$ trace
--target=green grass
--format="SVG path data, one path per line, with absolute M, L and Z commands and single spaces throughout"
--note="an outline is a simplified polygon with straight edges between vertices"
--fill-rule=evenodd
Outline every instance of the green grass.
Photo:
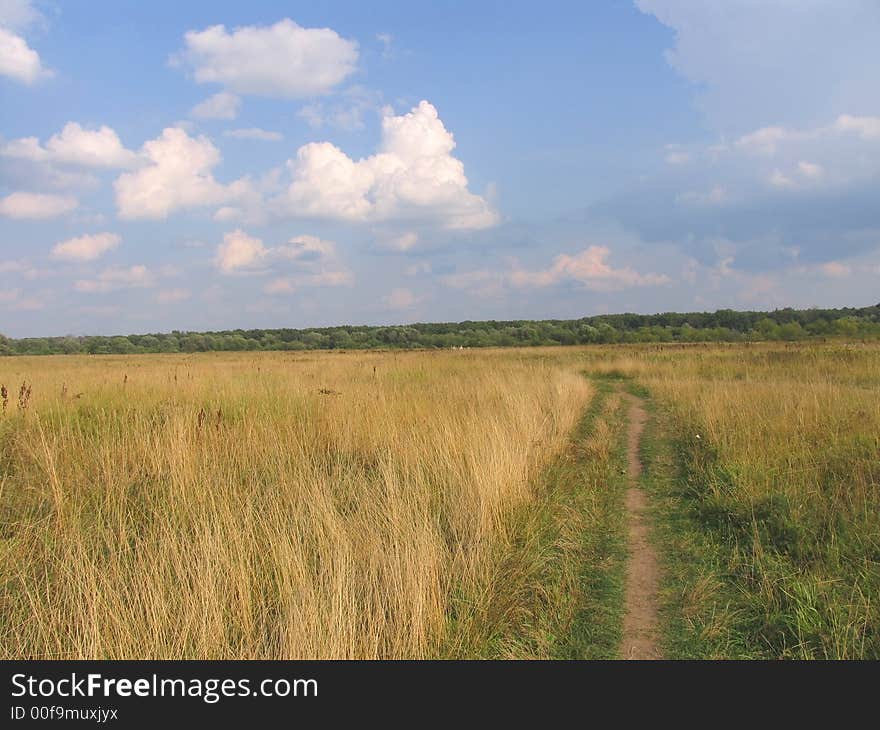
M 842 578 L 836 581 L 823 581 L 814 564 L 827 571 L 830 560 L 828 552 L 813 555 L 803 534 L 809 527 L 791 517 L 790 506 L 783 495 L 771 495 L 746 511 L 736 498 L 737 478 L 708 445 L 700 443 L 662 408 L 650 403 L 653 415 L 643 440 L 643 458 L 647 466 L 644 483 L 651 496 L 657 541 L 663 563 L 662 614 L 665 655 L 669 658 L 740 659 L 872 657 L 876 649 L 876 629 L 858 622 L 862 596 L 851 594 L 853 578 L 843 571 L 861 569 L 839 561 Z M 872 580 L 866 571 L 856 577 L 864 583 Z
M 661 563 L 660 619 L 662 634 L 663 655 L 669 659 L 737 659 L 760 658 L 765 654 L 749 634 L 743 594 L 733 585 L 727 565 L 728 555 L 724 547 L 701 520 L 695 507 L 684 469 L 683 454 L 673 435 L 677 431 L 669 414 L 649 398 L 645 404 L 651 415 L 642 438 L 641 455 L 645 468 L 641 482 L 649 495 L 655 540 Z

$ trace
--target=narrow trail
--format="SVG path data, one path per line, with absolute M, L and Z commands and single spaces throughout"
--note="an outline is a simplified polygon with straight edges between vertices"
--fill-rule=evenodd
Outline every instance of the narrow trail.
M 641 437 L 647 417 L 642 400 L 634 396 L 628 396 L 630 407 L 627 445 L 629 486 L 626 495 L 626 505 L 628 521 L 628 548 L 629 556 L 625 595 L 625 612 L 621 653 L 622 659 L 662 659 L 659 647 L 658 634 L 658 600 L 659 570 L 657 557 L 653 546 L 650 541 L 650 528 L 647 513 L 647 496 L 638 481 L 643 469 L 639 455 Z

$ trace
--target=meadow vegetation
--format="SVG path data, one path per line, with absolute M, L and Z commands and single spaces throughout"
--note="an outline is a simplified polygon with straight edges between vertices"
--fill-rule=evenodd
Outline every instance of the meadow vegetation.
M 783 343 L 614 345 L 493 350 L 30 357 L 0 358 L 0 651 L 5 658 L 385 658 L 389 657 L 602 658 L 615 656 L 620 638 L 625 562 L 625 389 L 644 395 L 652 412 L 643 453 L 663 571 L 664 652 L 669 657 L 880 658 L 880 345 L 868 343 Z
M 451 600 L 477 605 L 489 586 L 505 590 L 497 575 L 515 510 L 536 500 L 536 477 L 565 446 L 594 389 L 571 365 L 504 352 L 448 353 L 186 356 L 17 358 L 0 361 L 0 380 L 10 392 L 0 422 L 0 506 L 2 517 L 0 644 L 4 657 L 93 658 L 324 658 L 424 657 L 453 652 L 464 642 L 453 632 Z
M 672 656 L 826 658 L 880 658 L 880 348 L 875 344 L 830 343 L 629 347 L 587 350 L 586 359 L 591 373 L 629 378 L 655 398 L 657 413 L 646 453 L 668 565 L 667 585 L 668 651 Z

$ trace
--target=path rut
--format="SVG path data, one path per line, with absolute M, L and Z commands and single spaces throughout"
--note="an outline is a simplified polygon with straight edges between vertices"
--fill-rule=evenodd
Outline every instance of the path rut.
M 642 472 L 642 466 L 639 454 L 641 438 L 647 417 L 642 399 L 629 395 L 629 422 L 627 442 L 629 486 L 626 495 L 626 506 L 628 522 L 628 548 L 629 558 L 625 594 L 626 609 L 623 625 L 623 637 L 621 645 L 621 658 L 640 660 L 662 658 L 659 647 L 658 626 L 658 603 L 659 571 L 657 556 L 650 539 L 650 527 L 647 514 L 647 497 L 638 480 Z

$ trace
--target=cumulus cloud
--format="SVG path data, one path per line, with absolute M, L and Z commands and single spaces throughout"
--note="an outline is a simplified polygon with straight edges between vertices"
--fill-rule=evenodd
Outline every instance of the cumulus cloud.
M 606 246 L 593 245 L 574 255 L 560 254 L 554 258 L 552 266 L 547 269 L 537 271 L 515 270 L 509 275 L 510 284 L 519 287 L 544 287 L 556 285 L 565 282 L 575 282 L 593 290 L 602 291 L 611 291 L 629 287 L 662 285 L 670 282 L 669 277 L 662 274 L 650 273 L 642 274 L 628 267 L 614 268 L 607 261 L 611 250 Z
M 224 235 L 223 242 L 217 248 L 215 259 L 215 263 L 222 272 L 229 273 L 259 267 L 269 254 L 261 239 L 251 236 L 240 230 L 235 230 Z
M 107 232 L 95 234 L 88 234 L 66 240 L 55 245 L 51 252 L 51 256 L 56 259 L 78 261 L 90 261 L 98 258 L 105 253 L 118 246 L 121 241 L 120 236 Z
M 504 287 L 525 288 L 543 288 L 569 284 L 575 284 L 594 291 L 607 292 L 623 290 L 627 288 L 666 285 L 672 281 L 664 274 L 639 272 L 629 267 L 614 268 L 608 261 L 611 252 L 608 246 L 593 245 L 573 255 L 563 254 L 557 255 L 549 268 L 534 270 L 524 268 L 515 263 L 508 271 L 493 271 L 486 269 L 461 272 L 440 277 L 441 283 L 452 288 L 481 292 L 487 295 L 494 295 Z
M 246 194 L 249 184 L 243 179 L 228 185 L 219 184 L 214 178 L 211 170 L 221 162 L 220 152 L 206 136 L 191 137 L 180 127 L 168 127 L 156 139 L 146 142 L 141 154 L 149 163 L 138 170 L 121 175 L 114 183 L 116 202 L 120 217 L 124 219 L 163 219 L 176 210 L 218 205 Z
M 217 247 L 215 262 L 220 270 L 226 273 L 257 270 L 283 262 L 293 262 L 307 266 L 318 264 L 326 264 L 336 259 L 335 243 L 310 235 L 302 235 L 291 238 L 286 244 L 272 247 L 265 246 L 262 240 L 237 229 L 224 235 L 223 243 Z
M 273 249 L 274 253 L 284 259 L 298 261 L 311 261 L 326 260 L 335 256 L 335 243 L 309 235 L 302 235 L 290 239 L 287 244 Z
M 260 128 L 242 128 L 238 129 L 228 130 L 224 131 L 224 136 L 240 139 L 249 139 L 263 141 L 281 141 L 284 137 L 280 132 L 264 130 Z
M 59 133 L 49 138 L 43 146 L 36 137 L 28 137 L 12 140 L 0 148 L 0 152 L 3 156 L 37 162 L 55 163 L 94 168 L 126 168 L 135 166 L 138 162 L 138 156 L 123 146 L 117 134 L 111 127 L 103 126 L 94 130 L 86 129 L 74 122 L 68 122 Z
M 84 293 L 103 293 L 130 288 L 142 288 L 154 286 L 155 276 L 148 268 L 142 265 L 134 265 L 129 267 L 113 267 L 105 269 L 95 279 L 80 279 L 75 282 L 74 287 L 76 291 Z
M 216 249 L 215 264 L 223 274 L 250 273 L 265 273 L 282 268 L 295 268 L 293 272 L 283 276 L 278 276 L 265 284 L 263 288 L 264 293 L 275 295 L 290 294 L 302 287 L 330 287 L 351 285 L 354 280 L 353 274 L 340 265 L 336 253 L 335 243 L 309 235 L 300 235 L 279 246 L 266 247 L 261 239 L 249 235 L 240 229 L 224 235 L 223 242 Z
M 498 223 L 498 215 L 486 199 L 469 191 L 463 163 L 451 155 L 456 145 L 453 136 L 445 127 L 435 108 L 425 100 L 408 113 L 400 116 L 387 113 L 382 120 L 382 140 L 379 153 L 356 161 L 330 142 L 311 143 L 300 148 L 295 159 L 287 161 L 292 180 L 285 194 L 274 200 L 274 208 L 283 214 L 357 222 L 418 220 L 438 223 L 449 229 L 475 230 L 489 227 Z
M 15 192 L 0 199 L 0 216 L 16 219 L 46 219 L 56 217 L 72 211 L 78 207 L 78 202 L 75 197 L 27 192 Z
M 270 26 L 243 26 L 230 32 L 222 25 L 216 25 L 201 31 L 188 31 L 184 37 L 185 50 L 172 59 L 173 63 L 190 67 L 197 83 L 218 83 L 237 93 L 286 98 L 305 98 L 327 93 L 356 71 L 358 58 L 358 43 L 345 39 L 330 28 L 303 28 L 290 19 L 284 19 Z
M 193 117 L 205 119 L 216 119 L 231 120 L 237 117 L 241 101 L 240 97 L 234 94 L 227 92 L 220 92 L 208 98 L 194 107 L 191 112 Z
M 4 1 L 0 6 L 0 74 L 20 83 L 30 85 L 41 79 L 50 77 L 53 73 L 44 67 L 38 54 L 19 33 L 40 16 L 29 3 Z

